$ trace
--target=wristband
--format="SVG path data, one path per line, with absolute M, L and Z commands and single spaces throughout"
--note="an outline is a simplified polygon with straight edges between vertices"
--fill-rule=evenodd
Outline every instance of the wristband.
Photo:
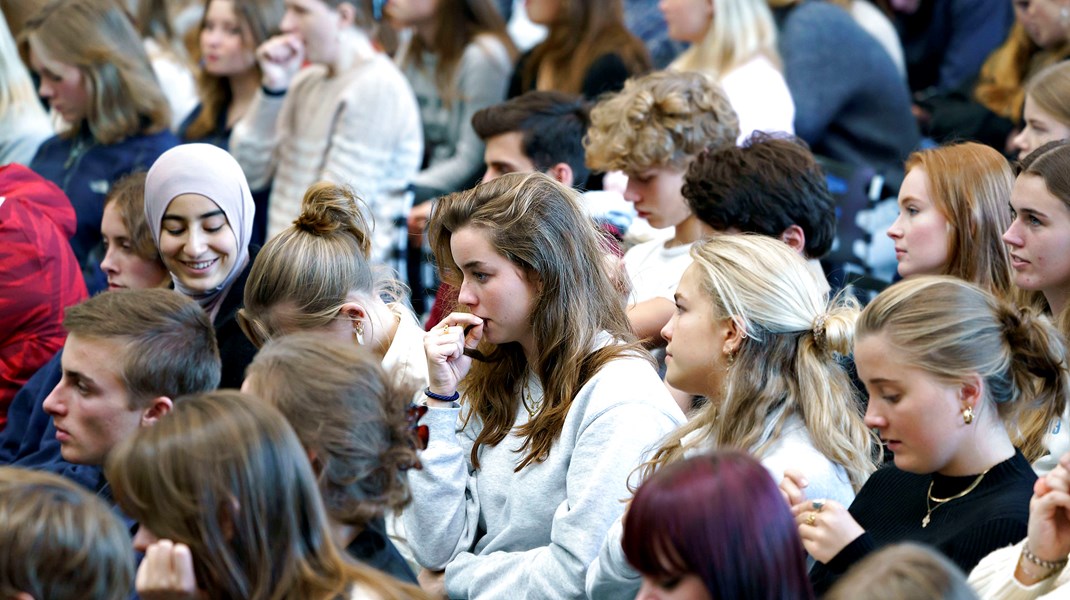
M 457 401 L 460 397 L 459 391 L 455 391 L 452 395 L 448 396 L 434 393 L 430 391 L 428 386 L 424 391 L 425 396 L 432 399 L 439 401 L 446 402 L 453 402 Z
M 1045 569 L 1049 572 L 1044 577 L 1045 579 L 1053 575 L 1064 568 L 1068 563 L 1068 559 L 1065 558 L 1057 561 L 1049 561 L 1042 559 L 1033 553 L 1026 542 L 1022 548 L 1022 556 L 1029 562 Z
M 261 90 L 265 96 L 274 97 L 282 97 L 287 93 L 287 89 L 277 90 L 272 90 L 263 85 L 262 84 Z

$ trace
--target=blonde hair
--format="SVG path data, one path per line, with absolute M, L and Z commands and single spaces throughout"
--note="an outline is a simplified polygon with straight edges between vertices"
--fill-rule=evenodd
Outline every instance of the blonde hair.
M 1059 62 L 1043 69 L 1028 80 L 1025 89 L 1025 95 L 1032 99 L 1033 103 L 1042 110 L 1064 125 L 1070 126 L 1070 63 Z
M 19 39 L 24 56 L 29 55 L 28 41 L 31 36 L 46 49 L 54 60 L 78 68 L 83 76 L 90 103 L 85 120 L 94 139 L 103 144 L 113 144 L 135 135 L 163 131 L 170 126 L 171 111 L 154 73 L 144 47 L 127 14 L 115 0 L 49 0 L 25 25 Z M 63 135 L 73 137 L 78 135 L 82 123 L 73 123 Z
M 334 599 L 356 587 L 369 588 L 383 600 L 425 597 L 420 591 L 362 565 L 346 560 L 332 542 L 317 485 L 305 452 L 284 416 L 266 403 L 237 391 L 218 391 L 178 399 L 173 412 L 154 427 L 141 428 L 118 446 L 106 462 L 105 473 L 121 509 L 155 534 L 189 546 L 199 584 L 214 598 L 243 598 L 251 600 Z
M 4 73 L 0 80 L 0 115 L 7 115 L 14 111 L 31 111 L 44 116 L 45 112 L 41 106 L 34 89 L 33 82 L 20 56 L 6 19 L 0 13 L 0 73 Z
M 777 46 L 777 30 L 769 4 L 760 0 L 706 0 L 712 3 L 714 15 L 702 41 L 689 47 L 669 67 L 674 70 L 703 72 L 718 80 L 735 68 L 757 56 L 767 57 L 779 70 L 781 63 Z
M 1070 41 L 1054 49 L 1042 49 L 1034 43 L 1020 22 L 1015 22 L 1005 42 L 989 55 L 982 66 L 974 94 L 977 101 L 994 113 L 1017 123 L 1020 119 L 1026 92 L 1023 85 L 1034 73 L 1047 66 L 1057 63 L 1070 56 Z
M 535 346 L 533 362 L 529 367 L 542 383 L 545 397 L 534 417 L 515 431 L 524 440 L 516 471 L 545 459 L 560 434 L 572 402 L 581 387 L 609 361 L 626 356 L 652 357 L 636 343 L 625 314 L 623 300 L 603 266 L 603 238 L 584 210 L 578 193 L 541 173 L 513 173 L 440 199 L 426 229 L 443 282 L 459 288 L 461 272 L 452 255 L 451 238 L 461 228 L 471 227 L 485 234 L 493 249 L 525 272 L 540 287 L 529 320 Z M 468 419 L 477 418 L 481 425 L 471 450 L 471 461 L 478 469 L 481 445 L 495 446 L 514 430 L 515 415 L 520 405 L 520 389 L 529 365 L 518 342 L 495 346 L 485 342 L 489 361 L 476 361 L 460 384 L 469 408 Z M 616 342 L 595 350 L 598 338 L 608 333 Z
M 416 461 L 405 414 L 406 403 L 415 390 L 398 388 L 382 367 L 378 359 L 365 349 L 310 333 L 299 333 L 269 341 L 257 354 L 247 370 L 247 380 L 252 386 L 251 391 L 282 412 L 294 429 L 303 446 L 315 452 L 314 467 L 328 514 L 337 522 L 360 527 L 390 512 L 399 512 L 411 499 L 406 472 Z
M 1011 224 L 1010 214 L 1007 208 L 1014 183 L 1014 175 L 1007 160 L 998 151 L 981 144 L 968 142 L 915 152 L 906 161 L 905 170 L 922 169 L 926 177 L 934 206 L 951 225 L 948 232 L 948 260 L 943 272 L 972 282 L 1002 298 L 1012 293 L 1012 274 L 1009 253 L 1002 236 Z
M 634 174 L 653 167 L 669 167 L 684 170 L 692 158 L 708 146 L 714 147 L 735 142 L 740 133 L 738 118 L 720 86 L 708 76 L 699 73 L 660 71 L 626 81 L 623 90 L 598 103 L 591 111 L 591 124 L 584 142 L 588 166 L 598 171 L 621 170 Z
M 320 328 L 329 324 L 353 291 L 372 299 L 384 293 L 400 295 L 400 285 L 393 281 L 379 280 L 369 261 L 371 247 L 370 228 L 360 207 L 363 203 L 350 188 L 327 182 L 318 182 L 307 189 L 302 204 L 302 212 L 290 227 L 268 241 L 254 260 L 244 291 L 244 306 L 238 313 L 239 325 L 253 344 L 259 347 L 288 328 L 304 330 Z
M 920 276 L 902 281 L 885 290 L 865 308 L 858 322 L 856 337 L 881 334 L 907 363 L 926 372 L 939 381 L 957 385 L 973 373 L 982 377 L 987 399 L 995 403 L 998 412 L 1008 426 L 1011 440 L 1031 462 L 1046 454 L 1043 438 L 1051 423 L 1063 413 L 1070 384 L 1067 379 L 1064 341 L 1050 321 L 1029 308 L 1018 308 L 969 282 L 947 276 Z
M 804 423 L 816 449 L 846 471 L 855 490 L 859 489 L 874 469 L 874 437 L 863 422 L 860 404 L 848 375 L 835 356 L 849 354 L 858 310 L 857 303 L 847 295 L 830 302 L 809 270 L 804 259 L 779 240 L 758 234 L 719 235 L 692 248 L 693 265 L 700 273 L 703 290 L 713 302 L 715 318 L 732 318 L 746 335 L 727 374 L 722 399 L 707 403 L 688 423 L 673 433 L 646 466 L 648 472 L 680 459 L 694 448 L 736 448 L 746 450 L 760 459 L 775 444 L 789 419 L 796 416 Z M 694 432 L 702 432 L 684 445 L 682 440 Z
M 978 596 L 969 585 L 964 574 L 958 566 L 942 554 L 918 543 L 901 543 L 888 546 L 869 555 L 855 565 L 823 596 L 823 600 L 853 600 L 860 597 L 869 600 L 912 600 L 920 598 L 931 600 L 977 600 Z
M 63 477 L 45 472 L 24 470 L 12 467 L 0 467 L 0 560 L 0 598 L 13 598 L 24 592 L 33 598 L 55 600 L 125 600 L 133 589 L 134 564 L 128 531 L 106 503 Z

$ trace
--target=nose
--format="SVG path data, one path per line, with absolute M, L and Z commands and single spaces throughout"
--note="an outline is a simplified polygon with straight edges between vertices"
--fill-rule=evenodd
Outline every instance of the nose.
M 656 588 L 645 576 L 642 580 L 641 586 L 639 591 L 635 597 L 635 600 L 658 600 L 658 596 L 656 592 Z
M 902 214 L 901 211 L 899 215 L 893 223 L 888 229 L 886 233 L 888 237 L 894 240 L 902 238 L 902 231 L 901 224 Z
M 500 176 L 493 167 L 488 167 L 483 176 L 480 182 L 485 183 L 491 181 Z
M 62 401 L 62 393 L 61 388 L 63 385 L 62 381 L 56 385 L 44 401 L 42 406 L 49 415 L 56 416 L 62 416 L 65 412 L 65 405 Z
M 139 526 L 132 542 L 134 549 L 141 553 L 145 553 L 150 545 L 158 541 L 158 537 L 150 531 L 147 527 Z
M 1023 241 L 1018 231 L 1019 223 L 1017 219 L 1015 219 L 1008 228 L 1002 237 L 1003 241 L 1012 247 L 1019 248 L 1023 246 Z
M 877 405 L 878 403 L 871 397 L 867 404 L 867 408 L 864 417 L 864 422 L 868 429 L 884 429 L 887 425 L 887 420 Z
M 296 18 L 292 9 L 288 8 L 284 13 L 283 18 L 280 24 L 280 31 L 284 33 L 294 33 L 296 29 Z
M 1011 143 L 1012 147 L 1019 151 L 1019 159 L 1025 158 L 1031 150 L 1027 138 L 1026 134 L 1028 126 L 1013 138 Z
M 105 256 L 100 265 L 102 270 L 108 275 L 113 275 L 118 273 L 118 270 L 115 259 L 116 247 L 114 244 L 109 244 L 107 248 Z
M 185 247 L 185 251 L 188 257 L 192 258 L 196 258 L 202 255 L 207 249 L 207 239 L 206 235 L 195 227 L 191 227 L 188 232 Z
M 478 303 L 478 299 L 472 288 L 469 278 L 465 277 L 462 281 L 458 294 L 458 302 L 469 307 L 475 306 Z
M 633 180 L 633 177 L 629 176 L 627 184 L 624 193 L 625 200 L 634 203 L 638 202 L 640 200 L 641 196 Z
M 54 96 L 54 91 L 50 82 L 48 82 L 46 77 L 42 75 L 40 78 L 40 82 L 38 88 L 38 93 L 41 98 L 48 99 Z
M 676 317 L 675 312 L 667 324 L 661 329 L 660 333 L 662 337 L 667 342 L 671 342 L 677 317 Z

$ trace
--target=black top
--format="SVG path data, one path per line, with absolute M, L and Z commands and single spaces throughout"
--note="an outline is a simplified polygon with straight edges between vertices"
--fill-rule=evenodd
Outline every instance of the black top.
M 596 58 L 590 65 L 584 75 L 581 87 L 581 95 L 588 100 L 595 100 L 603 93 L 620 91 L 623 87 L 625 82 L 631 75 L 621 56 L 615 53 L 607 53 Z M 534 81 L 528 86 L 523 86 L 523 72 L 532 56 L 532 51 L 528 51 L 520 57 L 511 78 L 506 98 L 512 98 L 537 88 Z
M 248 263 L 226 294 L 214 319 L 214 325 L 221 361 L 221 370 L 220 389 L 239 389 L 244 379 L 246 367 L 250 364 L 257 352 L 256 348 L 243 332 L 237 322 L 237 311 L 243 306 L 244 290 L 253 262 L 259 251 L 259 246 L 250 246 Z
M 417 580 L 411 569 L 387 535 L 385 531 L 385 521 L 381 518 L 369 522 L 358 536 L 346 548 L 347 553 L 367 565 L 407 583 L 418 584 Z
M 932 495 L 937 498 L 947 498 L 963 491 L 973 483 L 977 476 L 948 477 L 937 474 L 921 475 L 905 472 L 890 464 L 873 473 L 848 510 L 866 532 L 848 545 L 827 564 L 816 563 L 809 574 L 819 597 L 850 567 L 869 553 L 887 544 L 910 541 L 928 545 L 943 553 L 967 573 L 984 557 L 995 550 L 1021 541 L 1026 536 L 1030 501 L 1036 476 L 1029 463 L 1019 451 L 1013 457 L 993 467 L 974 490 L 963 497 L 948 501 L 931 512 L 929 526 L 922 528 L 922 521 L 927 513 L 927 498 L 930 482 L 933 482 Z

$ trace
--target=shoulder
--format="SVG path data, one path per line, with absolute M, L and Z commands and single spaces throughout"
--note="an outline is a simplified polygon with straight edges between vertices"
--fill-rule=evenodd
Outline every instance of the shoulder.
M 647 418 L 663 418 L 671 420 L 678 424 L 683 422 L 683 414 L 667 390 L 651 363 L 642 356 L 625 354 L 604 364 L 582 387 L 574 399 L 570 413 L 575 409 L 583 422 L 589 422 L 609 416 L 614 419 Z
M 463 67 L 487 66 L 499 68 L 504 70 L 510 68 L 512 62 L 506 45 L 495 35 L 485 33 L 476 36 L 466 47 L 462 55 L 461 62 Z

